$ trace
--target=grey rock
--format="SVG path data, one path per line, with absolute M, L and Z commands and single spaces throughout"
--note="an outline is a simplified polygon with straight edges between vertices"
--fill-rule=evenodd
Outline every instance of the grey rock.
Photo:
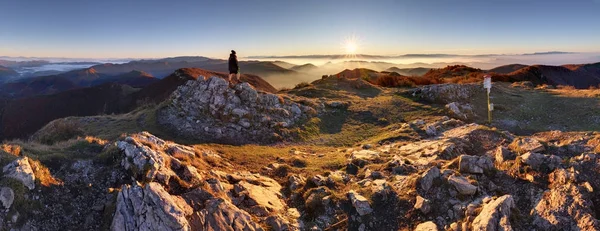
M 440 170 L 436 167 L 434 166 L 421 175 L 421 179 L 419 180 L 421 189 L 425 191 L 426 193 L 431 188 L 434 180 L 440 177 Z
M 368 150 L 358 150 L 360 151 L 355 151 L 351 153 L 350 159 L 353 160 L 359 159 L 364 160 L 373 160 L 380 157 L 380 153 L 376 151 Z
M 170 195 L 161 185 L 155 182 L 150 182 L 145 187 L 124 185 L 118 195 L 116 209 L 111 226 L 111 230 L 124 230 L 128 231 L 133 230 L 192 230 L 186 217 L 192 214 L 193 210 L 183 199 L 177 196 Z
M 500 146 L 494 151 L 494 155 L 496 164 L 501 164 L 509 160 L 514 160 L 516 156 L 509 150 L 506 148 L 502 146 Z
M 363 216 L 372 213 L 373 211 L 368 200 L 364 197 L 352 190 L 347 193 L 347 194 L 354 208 L 355 208 L 359 215 Z
M 465 177 L 459 176 L 450 176 L 448 179 L 449 183 L 452 184 L 461 195 L 473 195 L 477 192 L 477 187 L 471 184 Z
M 271 143 L 279 141 L 284 128 L 293 126 L 302 121 L 306 121 L 316 114 L 317 110 L 311 107 L 299 104 L 288 97 L 281 97 L 272 93 L 259 92 L 247 83 L 240 83 L 231 88 L 228 82 L 218 77 L 205 78 L 200 76 L 197 81 L 190 80 L 173 92 L 166 107 L 160 109 L 157 113 L 157 122 L 166 128 L 188 138 L 201 141 L 236 144 L 257 143 Z M 192 118 L 193 123 L 187 123 L 186 117 Z
M 486 156 L 479 156 L 461 155 L 459 158 L 459 171 L 465 173 L 469 173 L 480 174 L 485 172 L 483 171 L 487 171 L 493 169 L 494 167 L 492 160 Z
M 257 231 L 262 231 L 263 229 L 260 225 L 253 220 L 251 215 L 225 200 L 221 198 L 214 198 L 216 199 L 211 199 L 205 202 L 206 208 L 193 214 L 191 218 L 192 223 L 195 224 L 193 228 L 197 230 L 216 231 L 224 230 Z
M 512 230 L 509 220 L 511 213 L 511 209 L 516 207 L 512 195 L 504 195 L 492 201 L 485 205 L 480 213 L 473 221 L 472 226 L 472 230 L 477 231 L 503 231 Z
M 420 210 L 423 214 L 427 214 L 430 212 L 431 208 L 430 201 L 420 196 L 418 196 L 416 197 L 416 201 L 414 207 L 414 208 Z
M 32 168 L 29 162 L 29 157 L 22 157 L 15 160 L 7 165 L 3 169 L 4 177 L 12 178 L 19 181 L 30 190 L 33 190 L 35 187 L 35 176 L 33 172 Z
M 14 199 L 14 192 L 11 188 L 7 187 L 2 187 L 0 190 L 0 201 L 5 209 L 9 209 L 13 203 Z
M 533 153 L 541 152 L 545 151 L 545 148 L 537 139 L 529 137 L 524 137 L 526 138 L 519 138 L 514 140 L 509 146 L 512 150 L 518 153 L 522 154 L 528 152 L 535 152 Z
M 420 223 L 415 229 L 415 231 L 438 231 L 437 226 L 434 222 L 430 221 L 426 221 L 428 222 Z

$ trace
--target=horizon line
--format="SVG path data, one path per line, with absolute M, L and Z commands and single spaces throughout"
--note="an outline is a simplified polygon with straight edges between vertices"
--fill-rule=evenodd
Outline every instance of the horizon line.
M 498 56 L 519 56 L 542 55 L 582 54 L 587 53 L 600 53 L 600 52 L 580 52 L 558 51 L 545 51 L 543 52 L 522 53 L 484 54 L 463 54 L 441 53 L 410 53 L 394 55 L 361 54 L 321 54 L 299 55 L 258 55 L 244 56 L 240 58 L 253 59 L 300 59 L 304 58 L 323 59 L 327 58 L 344 59 L 352 59 L 363 58 L 380 59 L 403 58 L 408 58 L 417 57 L 421 58 L 448 57 L 475 57 Z M 104 60 L 108 61 L 123 60 L 131 61 L 138 60 L 155 60 L 182 57 L 201 57 L 213 59 L 223 59 L 219 58 L 199 55 L 178 55 L 174 56 L 154 57 L 128 57 L 124 58 L 108 57 L 99 58 L 79 57 L 26 56 L 0 56 L 0 59 L 8 58 L 15 59 L 32 59 L 36 60 L 53 59 L 84 60 Z

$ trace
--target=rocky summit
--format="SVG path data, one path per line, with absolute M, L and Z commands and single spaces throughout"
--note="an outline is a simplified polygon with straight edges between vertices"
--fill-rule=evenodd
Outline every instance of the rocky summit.
M 288 97 L 264 92 L 259 92 L 246 82 L 230 87 L 228 82 L 222 78 L 214 77 L 209 78 L 199 77 L 197 81 L 188 81 L 185 85 L 178 88 L 172 95 L 167 106 L 158 112 L 158 122 L 179 135 L 200 141 L 236 144 L 255 143 L 269 143 L 286 140 L 289 133 L 286 129 L 308 120 L 317 114 L 316 109 L 294 101 Z
M 144 106 L 128 114 L 87 117 L 72 117 L 54 121 L 27 141 L 16 140 L 4 142 L 0 147 L 0 217 L 2 229 L 11 230 L 270 230 L 280 231 L 309 230 L 481 230 L 600 230 L 600 155 L 600 133 L 591 131 L 550 131 L 523 133 L 496 127 L 494 123 L 486 125 L 477 120 L 480 106 L 475 103 L 466 117 L 456 111 L 465 111 L 466 101 L 482 92 L 473 85 L 433 85 L 419 89 L 389 89 L 370 86 L 350 86 L 336 88 L 336 77 L 325 77 L 320 81 L 275 93 L 263 92 L 246 83 L 231 84 L 218 77 L 198 77 L 180 86 L 162 103 Z M 517 91 L 507 85 L 505 91 Z

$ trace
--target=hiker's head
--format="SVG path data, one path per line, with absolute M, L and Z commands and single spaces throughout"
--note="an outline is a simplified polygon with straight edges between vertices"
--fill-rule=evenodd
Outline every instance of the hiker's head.
M 234 55 L 236 55 L 236 52 L 233 50 L 231 50 L 231 54 Z

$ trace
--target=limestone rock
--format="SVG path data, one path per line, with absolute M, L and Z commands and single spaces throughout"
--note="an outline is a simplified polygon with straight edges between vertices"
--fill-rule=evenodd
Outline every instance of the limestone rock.
M 472 107 L 468 104 L 461 104 L 457 102 L 452 102 L 450 103 L 445 105 L 445 107 L 450 113 L 452 115 L 460 119 L 467 119 L 473 114 L 472 109 Z
M 361 159 L 362 160 L 373 160 L 380 157 L 380 153 L 376 151 L 368 150 L 362 150 L 358 151 L 353 151 L 350 157 L 351 160 Z
M 430 221 L 422 223 L 420 223 L 415 229 L 415 231 L 438 231 L 437 226 L 434 222 Z
M 431 208 L 430 201 L 420 196 L 417 196 L 416 198 L 416 202 L 414 206 L 415 209 L 419 209 L 423 214 L 426 214 L 430 212 Z
M 128 137 L 123 141 L 117 142 L 117 147 L 124 153 L 126 158 L 122 160 L 121 165 L 126 169 L 132 169 L 136 174 L 143 175 L 146 179 L 151 180 L 158 176 L 164 178 L 168 178 L 169 176 L 174 174 L 167 164 L 168 156 L 161 151 L 166 142 L 146 132 L 142 132 Z
M 192 214 L 192 208 L 180 197 L 171 195 L 159 184 L 155 182 L 150 182 L 145 187 L 124 185 L 118 195 L 116 209 L 110 230 L 191 230 L 190 225 L 185 217 Z
M 244 200 L 241 205 L 249 211 L 249 212 L 258 216 L 265 216 L 270 213 L 275 212 L 275 213 L 283 211 L 287 208 L 281 199 L 282 196 L 279 191 L 281 187 L 265 187 L 261 185 L 257 185 L 250 183 L 246 181 L 242 181 L 234 185 L 234 189 L 238 196 L 243 196 Z
M 440 177 L 440 172 L 439 168 L 438 168 L 434 166 L 435 167 L 433 167 L 429 169 L 421 175 L 421 179 L 419 180 L 421 189 L 426 192 L 432 187 L 433 181 L 439 177 Z
M 241 210 L 229 202 L 221 198 L 214 198 L 216 199 L 211 199 L 205 202 L 206 207 L 202 210 L 193 214 L 190 220 L 192 225 L 193 230 L 220 231 L 220 230 L 243 231 L 261 231 L 263 230 L 260 225 L 256 223 L 246 211 Z
M 494 153 L 495 162 L 498 164 L 504 163 L 506 161 L 515 159 L 515 155 L 509 150 L 506 148 L 502 146 L 499 146 L 494 152 Z
M 525 137 L 527 138 L 519 138 L 514 140 L 509 146 L 512 150 L 518 153 L 535 152 L 541 152 L 545 151 L 545 148 L 537 139 L 529 137 Z
M 593 204 L 589 189 L 587 182 L 578 185 L 573 181 L 576 181 L 576 176 L 570 176 L 569 172 L 560 169 L 549 175 L 551 184 L 551 189 L 545 191 L 533 210 L 532 209 L 533 221 L 533 225 L 542 230 L 600 230 L 600 222 L 594 217 Z
M 288 178 L 289 188 L 292 192 L 293 191 L 299 188 L 303 185 L 306 184 L 306 178 L 300 175 L 293 175 Z
M 559 166 L 562 160 L 558 157 L 553 155 L 545 155 L 537 153 L 532 152 L 528 152 L 522 155 L 521 156 L 521 161 L 536 170 L 541 170 L 544 168 L 550 170 L 552 170 Z
M 35 176 L 32 169 L 31 165 L 29 163 L 29 157 L 23 157 L 19 158 L 5 166 L 3 169 L 4 177 L 7 177 L 15 179 L 23 183 L 29 190 L 33 190 L 35 187 Z
M 255 143 L 270 143 L 280 141 L 284 133 L 281 128 L 293 126 L 302 121 L 307 121 L 318 113 L 315 108 L 297 103 L 290 98 L 264 92 L 259 92 L 246 82 L 230 87 L 227 81 L 218 77 L 205 78 L 201 76 L 195 81 L 189 81 L 175 90 L 168 101 L 168 105 L 157 112 L 157 123 L 182 136 L 201 141 L 236 144 Z
M 359 215 L 363 216 L 372 213 L 373 211 L 368 200 L 364 197 L 352 190 L 348 192 L 348 196 L 353 206 L 357 211 Z
M 465 177 L 459 176 L 450 176 L 448 179 L 449 183 L 452 184 L 461 195 L 473 195 L 477 192 L 477 187 L 471 184 Z
M 512 195 L 504 195 L 492 201 L 485 205 L 480 213 L 473 221 L 472 226 L 472 230 L 477 231 L 497 231 L 504 230 L 504 231 L 513 230 L 509 222 L 509 218 L 511 213 L 511 209 L 515 208 L 515 204 Z
M 459 171 L 464 173 L 468 173 L 481 174 L 488 170 L 493 169 L 494 166 L 492 160 L 490 159 L 486 156 L 479 156 L 461 155 L 459 158 Z
M 0 201 L 5 209 L 9 209 L 11 206 L 14 200 L 14 192 L 11 188 L 7 187 L 2 187 L 0 190 Z

